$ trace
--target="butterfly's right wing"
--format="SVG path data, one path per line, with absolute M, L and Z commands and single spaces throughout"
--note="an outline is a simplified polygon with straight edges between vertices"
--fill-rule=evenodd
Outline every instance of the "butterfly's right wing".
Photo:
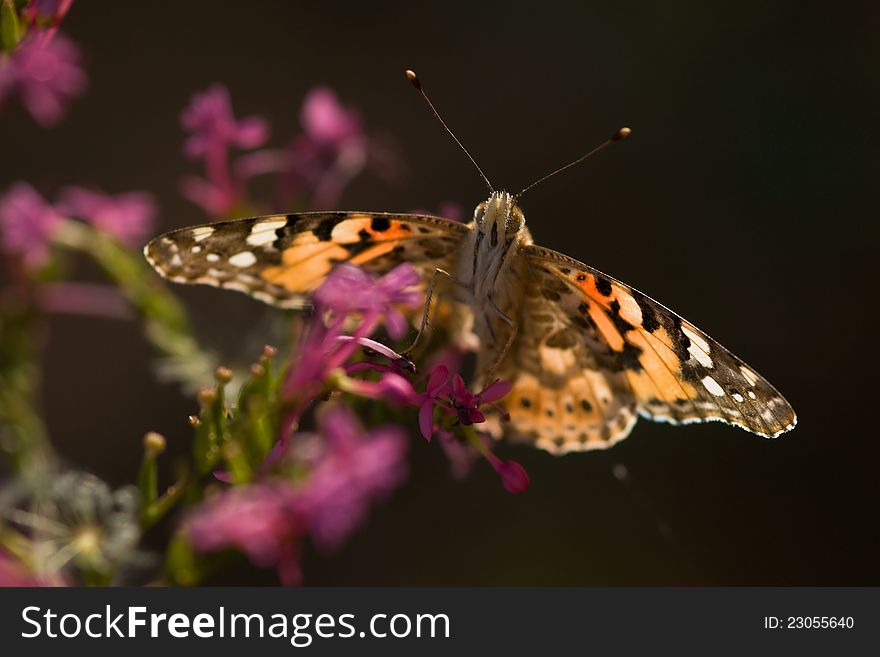
M 338 263 L 350 263 L 381 275 L 403 262 L 409 262 L 418 269 L 426 281 L 438 267 L 449 270 L 453 268 L 462 244 L 471 230 L 468 224 L 426 215 L 358 212 L 314 212 L 268 216 L 220 222 L 175 230 L 153 239 L 144 249 L 145 257 L 162 276 L 174 282 L 206 285 L 237 290 L 277 307 L 296 308 L 307 306 L 312 293 Z
M 512 383 L 512 391 L 500 402 L 510 416 L 509 422 L 498 424 L 495 417 L 490 417 L 489 430 L 494 436 L 504 432 L 508 437 L 533 443 L 538 447 L 557 454 L 573 451 L 607 448 L 628 435 L 637 419 L 636 401 L 625 374 L 607 353 L 601 339 L 588 328 L 577 324 L 558 301 L 561 287 L 540 272 L 530 271 L 524 279 L 521 320 L 517 337 L 513 347 L 495 375 Z

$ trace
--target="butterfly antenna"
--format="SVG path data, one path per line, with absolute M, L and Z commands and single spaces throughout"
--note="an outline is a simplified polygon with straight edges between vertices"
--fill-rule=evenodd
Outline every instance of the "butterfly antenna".
M 421 84 L 415 72 L 411 70 L 406 70 L 405 74 L 407 78 L 419 93 L 434 115 L 444 128 L 470 160 L 485 182 L 491 192 L 494 192 L 494 188 L 489 180 L 475 160 L 461 142 L 447 125 L 428 97 Z
M 514 199 L 519 199 L 524 193 L 541 183 L 558 174 L 584 161 L 615 142 L 621 141 L 630 135 L 632 131 L 627 127 L 622 127 L 613 134 L 610 138 L 581 157 L 555 170 L 529 185 L 515 195 Z

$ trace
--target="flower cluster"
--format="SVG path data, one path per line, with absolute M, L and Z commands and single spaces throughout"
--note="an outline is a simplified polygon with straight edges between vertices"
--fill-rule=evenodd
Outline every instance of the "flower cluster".
M 69 101 L 83 92 L 87 85 L 87 79 L 80 62 L 81 58 L 79 49 L 74 42 L 57 29 L 70 7 L 73 0 L 36 0 L 25 5 L 19 15 L 11 2 L 4 2 L 0 16 L 3 37 L 0 55 L 0 108 L 16 93 L 25 107 L 37 123 L 45 127 L 55 126 L 64 117 Z
M 417 421 L 426 441 L 436 434 L 454 451 L 482 454 L 497 472 L 505 489 L 516 494 L 529 488 L 528 476 L 517 462 L 500 460 L 473 427 L 484 422 L 488 411 L 504 412 L 494 405 L 510 391 L 510 383 L 496 380 L 477 393 L 471 392 L 460 375 L 441 364 L 422 377 L 410 360 L 371 336 L 382 327 L 390 338 L 403 338 L 408 322 L 403 312 L 422 306 L 421 278 L 409 264 L 403 264 L 377 278 L 358 268 L 344 265 L 335 269 L 314 295 L 315 312 L 302 331 L 277 390 L 277 406 L 281 409 L 273 444 L 217 426 L 206 430 L 202 423 L 227 413 L 211 408 L 220 398 L 220 386 L 201 395 L 206 405 L 196 425 L 221 439 L 220 459 L 208 459 L 203 470 L 214 469 L 215 476 L 230 487 L 191 512 L 185 533 L 195 550 L 208 553 L 234 547 L 259 566 L 276 566 L 283 583 L 297 583 L 301 578 L 298 562 L 306 536 L 318 550 L 337 549 L 365 519 L 369 507 L 401 483 L 405 475 L 406 434 L 400 426 L 384 425 L 365 431 L 353 411 L 359 399 L 380 402 Z M 237 407 L 258 406 L 248 396 L 261 385 L 254 381 L 245 385 Z M 317 431 L 301 431 L 302 422 L 317 404 Z M 267 354 L 254 370 L 255 377 L 266 377 Z M 261 508 L 259 515 L 247 510 Z
M 394 180 L 399 170 L 399 159 L 394 148 L 385 140 L 367 137 L 357 112 L 341 105 L 332 90 L 319 86 L 306 94 L 300 114 L 303 130 L 283 149 L 260 149 L 269 139 L 269 126 L 265 120 L 257 116 L 235 119 L 228 90 L 221 85 L 215 85 L 206 91 L 195 94 L 181 116 L 182 127 L 190 134 L 183 151 L 191 159 L 205 161 L 205 178 L 190 176 L 182 181 L 183 195 L 214 217 L 228 216 L 250 209 L 246 187 L 248 181 L 257 176 L 272 174 L 276 176 L 274 205 L 278 208 L 307 206 L 316 209 L 329 209 L 335 205 L 345 187 L 368 168 L 387 180 Z M 248 152 L 233 160 L 229 154 L 233 148 Z
M 210 579 L 213 570 L 235 551 L 258 567 L 275 569 L 282 584 L 302 583 L 301 556 L 310 549 L 323 554 L 339 549 L 366 521 L 371 511 L 407 480 L 410 434 L 439 443 L 460 478 L 482 457 L 495 470 L 504 489 L 517 494 L 529 488 L 528 476 L 518 463 L 497 457 L 482 426 L 489 414 L 505 415 L 498 402 L 511 390 L 508 382 L 495 380 L 473 391 L 462 376 L 462 353 L 448 346 L 413 361 L 398 345 L 409 337 L 425 303 L 423 274 L 407 263 L 380 274 L 350 265 L 337 265 L 313 295 L 314 310 L 288 320 L 290 342 L 267 348 L 249 368 L 218 367 L 214 356 L 200 347 L 183 308 L 142 259 L 140 249 L 152 230 L 157 204 L 145 191 L 111 195 L 79 186 L 65 186 L 50 200 L 26 182 L 15 182 L 0 194 L 0 250 L 10 281 L 0 292 L 0 424 L 4 426 L 0 449 L 9 456 L 13 477 L 0 486 L 0 585 L 195 584 Z M 191 458 L 170 485 L 160 483 L 165 439 L 152 431 L 145 436 L 137 485 L 114 490 L 97 477 L 63 467 L 48 438 L 48 429 L 39 412 L 39 347 L 50 312 L 87 313 L 107 318 L 141 320 L 146 338 L 160 355 L 158 374 L 175 380 L 197 396 L 198 412 L 191 416 Z M 204 164 L 204 174 L 182 180 L 182 193 L 214 219 L 278 208 L 298 210 L 331 208 L 354 178 L 368 171 L 391 181 L 399 174 L 399 161 L 390 140 L 368 134 L 358 110 L 342 104 L 331 89 L 319 85 L 305 95 L 299 115 L 302 130 L 281 149 L 268 148 L 269 124 L 259 116 L 236 117 L 227 88 L 217 85 L 195 95 L 179 117 L 186 134 L 184 156 Z M 78 47 L 58 29 L 73 0 L 0 1 L 0 107 L 16 95 L 40 126 L 55 126 L 87 84 Z M 69 256 L 91 257 L 111 284 L 67 281 Z M 161 560 L 143 552 L 141 537 L 158 522 L 169 539 Z M 263 175 L 274 175 L 273 201 L 258 202 L 249 195 L 248 182 Z M 459 219 L 460 211 L 449 205 L 442 212 Z
M 45 264 L 49 256 L 53 235 L 67 219 L 76 218 L 89 224 L 133 248 L 139 246 L 152 227 L 157 208 L 151 195 L 143 192 L 132 192 L 114 196 L 81 187 L 71 186 L 64 188 L 57 203 L 50 203 L 26 182 L 16 182 L 0 198 L 0 247 L 7 257 L 20 258 L 28 269 L 37 269 Z

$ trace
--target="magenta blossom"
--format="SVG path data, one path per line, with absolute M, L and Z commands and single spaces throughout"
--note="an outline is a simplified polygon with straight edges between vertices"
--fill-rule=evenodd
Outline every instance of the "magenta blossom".
M 324 439 L 325 449 L 313 462 L 311 472 L 299 491 L 296 505 L 309 520 L 309 531 L 313 541 L 319 549 L 332 550 L 339 548 L 353 531 L 363 522 L 371 506 L 384 498 L 404 481 L 407 474 L 406 454 L 408 443 L 405 433 L 399 428 L 391 426 L 365 431 L 352 411 L 344 406 L 336 406 L 327 410 L 320 418 L 320 432 Z
M 420 405 L 419 422 L 421 433 L 429 441 L 436 426 L 433 421 L 434 407 L 441 409 L 444 413 L 455 418 L 455 425 L 471 425 L 485 422 L 486 416 L 480 408 L 484 405 L 490 405 L 503 414 L 503 410 L 494 404 L 508 394 L 512 386 L 509 382 L 497 379 L 475 394 L 468 389 L 462 377 L 456 373 L 451 376 L 447 367 L 439 364 L 431 373 Z
M 238 120 L 234 116 L 228 91 L 223 85 L 214 85 L 205 92 L 197 93 L 193 96 L 190 103 L 181 115 L 181 123 L 184 129 L 192 134 L 185 143 L 184 150 L 187 156 L 193 159 L 208 157 L 214 151 L 234 146 L 243 149 L 251 149 L 263 145 L 268 138 L 269 131 L 268 126 L 262 118 L 253 116 Z
M 307 325 L 294 352 L 282 390 L 282 397 L 288 401 L 291 410 L 286 414 L 280 430 L 280 439 L 283 443 L 308 405 L 323 393 L 331 375 L 342 370 L 357 351 L 363 347 L 389 357 L 394 365 L 387 372 L 400 374 L 410 362 L 383 345 L 367 339 L 383 321 L 391 335 L 403 335 L 407 322 L 398 305 L 421 305 L 421 294 L 412 288 L 422 280 L 409 264 L 403 264 L 377 279 L 357 267 L 346 265 L 335 268 L 314 295 L 316 312 Z M 345 389 L 349 392 L 371 398 L 383 397 L 395 403 L 405 403 L 415 396 L 405 379 L 386 375 L 380 383 L 364 382 L 358 385 L 351 379 Z M 360 315 L 351 335 L 344 335 L 343 330 L 353 317 L 353 313 Z
M 152 196 L 144 192 L 131 192 L 113 196 L 104 194 L 81 187 L 71 186 L 62 190 L 59 209 L 69 215 L 86 221 L 132 247 L 138 246 L 151 231 L 156 211 L 156 205 Z
M 282 484 L 251 484 L 230 489 L 198 507 L 188 520 L 185 531 L 196 551 L 207 552 L 233 548 L 243 551 L 253 563 L 261 567 L 277 567 L 282 583 L 289 586 L 301 583 L 301 573 L 299 565 L 299 549 L 301 536 L 306 531 L 306 520 L 297 507 L 293 490 L 290 486 Z
M 419 288 L 422 283 L 421 275 L 410 263 L 401 263 L 385 275 L 375 278 L 361 268 L 345 264 L 336 267 L 314 296 L 316 306 L 323 310 L 330 310 L 342 316 L 353 312 L 377 314 L 383 316 L 385 325 L 392 338 L 399 339 L 404 335 L 409 325 L 399 306 L 414 308 L 421 306 L 424 302 L 424 297 Z
M 63 118 L 68 101 L 83 92 L 87 85 L 87 78 L 80 65 L 80 53 L 78 47 L 69 39 L 59 32 L 49 40 L 39 33 L 35 32 L 28 35 L 11 54 L 0 55 L 0 106 L 14 93 L 18 92 L 24 105 L 36 121 L 44 127 L 54 126 Z
M 0 236 L 2 236 L 2 249 L 7 254 L 21 257 L 28 268 L 36 269 L 43 265 L 48 258 L 50 237 L 62 220 L 62 215 L 28 184 L 23 182 L 13 184 L 0 199 Z
M 370 138 L 365 134 L 361 117 L 356 110 L 342 105 L 333 91 L 327 87 L 316 87 L 305 96 L 300 114 L 300 121 L 304 131 L 295 137 L 284 151 L 262 152 L 241 160 L 242 167 L 252 173 L 276 172 L 280 174 L 276 190 L 279 204 L 288 205 L 293 201 L 304 202 L 317 209 L 329 209 L 336 205 L 343 191 L 350 181 L 368 169 L 387 179 L 395 179 L 400 168 L 399 157 L 395 149 L 379 139 Z
M 205 91 L 194 95 L 190 103 L 181 115 L 181 123 L 185 130 L 193 134 L 185 142 L 184 153 L 192 159 L 204 158 L 207 178 L 189 177 L 183 181 L 182 190 L 186 197 L 213 215 L 222 215 L 232 210 L 242 197 L 245 177 L 230 171 L 229 148 L 249 149 L 256 148 L 264 144 L 269 134 L 268 124 L 260 117 L 253 116 L 238 120 L 234 116 L 228 90 L 221 85 L 216 85 Z

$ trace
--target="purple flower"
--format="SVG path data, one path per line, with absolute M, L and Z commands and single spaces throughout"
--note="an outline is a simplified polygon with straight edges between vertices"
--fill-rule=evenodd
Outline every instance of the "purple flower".
M 428 381 L 425 394 L 423 400 L 420 405 L 419 416 L 419 424 L 420 430 L 424 438 L 429 441 L 431 440 L 435 427 L 433 420 L 434 410 L 434 406 L 437 402 L 438 397 L 446 391 L 448 387 L 449 377 L 449 369 L 442 365 L 437 367 L 432 371 Z
M 37 269 L 48 259 L 50 236 L 62 220 L 62 215 L 29 185 L 23 182 L 13 184 L 4 196 L 0 197 L 0 230 L 3 251 L 7 254 L 21 257 L 28 268 Z
M 294 490 L 288 485 L 258 483 L 230 489 L 196 508 L 186 524 L 186 532 L 194 548 L 201 553 L 233 548 L 244 552 L 253 563 L 261 567 L 276 567 L 283 583 L 288 586 L 301 584 L 301 573 L 299 567 L 299 548 L 301 536 L 306 530 L 306 520 L 296 506 Z
M 460 375 L 456 374 L 452 378 L 449 399 L 460 423 L 466 425 L 480 423 L 485 421 L 485 416 L 478 408 L 484 404 L 493 404 L 508 394 L 512 387 L 511 383 L 497 379 L 476 394 L 470 392 Z
M 293 200 L 310 200 L 310 205 L 317 209 L 328 209 L 336 205 L 342 192 L 351 180 L 368 168 L 389 179 L 396 177 L 400 164 L 396 150 L 381 140 L 368 138 L 364 132 L 360 116 L 354 109 L 342 106 L 333 91 L 326 87 L 316 87 L 306 95 L 301 109 L 300 120 L 305 132 L 295 137 L 283 153 L 271 156 L 263 155 L 243 164 L 249 169 L 264 172 L 276 169 L 280 174 L 277 187 L 278 203 L 287 204 Z
M 301 109 L 300 120 L 307 136 L 316 142 L 338 148 L 344 147 L 345 143 L 361 140 L 363 136 L 362 123 L 357 112 L 340 104 L 335 93 L 327 87 L 315 87 L 307 94 Z
M 114 196 L 106 195 L 81 187 L 71 186 L 62 190 L 59 209 L 69 215 L 86 221 L 132 247 L 139 245 L 151 230 L 156 211 L 156 205 L 152 196 L 144 192 L 130 192 Z
M 341 265 L 335 268 L 314 295 L 316 305 L 321 309 L 330 310 L 341 315 L 357 312 L 383 316 L 386 327 L 391 338 L 400 339 L 405 333 L 409 324 L 398 306 L 403 306 L 412 308 L 420 306 L 424 301 L 423 293 L 418 289 L 422 282 L 421 277 L 414 267 L 408 263 L 402 263 L 383 276 L 375 278 L 363 269 L 349 265 Z
M 214 151 L 234 146 L 243 149 L 251 149 L 261 146 L 268 138 L 268 126 L 262 118 L 253 116 L 239 120 L 235 119 L 228 90 L 223 85 L 214 85 L 206 91 L 194 94 L 189 105 L 181 115 L 181 123 L 185 130 L 194 134 L 185 141 L 184 151 L 192 159 L 207 157 Z
M 385 497 L 403 481 L 407 474 L 406 454 L 408 443 L 405 433 L 397 427 L 383 427 L 365 431 L 351 410 L 340 405 L 326 411 L 320 418 L 320 430 L 326 445 L 325 450 L 314 462 L 310 473 L 299 492 L 296 505 L 309 520 L 309 532 L 316 546 L 323 550 L 336 550 L 364 520 L 371 506 Z
M 83 92 L 87 84 L 87 78 L 80 65 L 80 53 L 78 47 L 62 33 L 55 34 L 54 38 L 45 38 L 49 35 L 34 32 L 28 35 L 10 55 L 0 55 L 0 105 L 14 93 L 18 91 L 24 105 L 36 121 L 44 127 L 56 125 L 63 117 L 69 100 Z
M 181 115 L 181 123 L 184 129 L 192 134 L 185 143 L 184 152 L 191 159 L 205 158 L 207 179 L 189 177 L 183 181 L 182 190 L 187 197 L 210 213 L 217 215 L 229 212 L 241 198 L 244 178 L 230 171 L 229 152 L 230 147 L 245 149 L 257 148 L 267 142 L 269 131 L 268 124 L 260 117 L 253 116 L 238 120 L 234 116 L 228 90 L 221 85 L 216 85 L 205 91 L 194 95 L 189 105 Z
M 450 375 L 447 367 L 439 364 L 430 374 L 425 392 L 421 399 L 419 417 L 420 430 L 425 438 L 430 440 L 433 432 L 436 428 L 433 421 L 434 406 L 440 408 L 447 414 L 456 418 L 455 425 L 470 425 L 482 423 L 487 419 L 480 409 L 484 404 L 493 405 L 508 394 L 512 386 L 509 382 L 497 379 L 476 394 L 470 392 L 461 376 L 457 373 Z M 503 413 L 503 409 L 495 408 Z

